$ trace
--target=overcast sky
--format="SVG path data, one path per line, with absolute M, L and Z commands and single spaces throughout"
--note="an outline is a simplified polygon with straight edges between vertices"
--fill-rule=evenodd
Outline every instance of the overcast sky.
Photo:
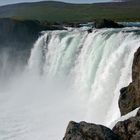
M 54 0 L 57 1 L 61 1 L 75 3 L 88 3 L 101 2 L 108 2 L 112 0 Z M 28 2 L 33 2 L 40 1 L 42 0 L 0 0 L 0 5 L 3 5 L 15 3 Z

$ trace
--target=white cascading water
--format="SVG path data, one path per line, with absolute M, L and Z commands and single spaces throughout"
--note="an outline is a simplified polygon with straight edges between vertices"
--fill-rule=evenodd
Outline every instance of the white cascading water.
M 36 42 L 31 52 L 31 55 L 27 67 L 22 73 L 11 80 L 7 84 L 6 89 L 1 90 L 0 97 L 0 140 L 58 140 L 63 138 L 67 125 L 70 120 L 78 121 L 78 122 L 83 120 L 89 122 L 101 124 L 109 126 L 120 117 L 120 113 L 118 105 L 118 101 L 121 88 L 128 85 L 131 80 L 131 76 L 133 57 L 135 52 L 140 45 L 140 36 L 137 32 L 140 28 L 125 28 L 123 29 L 102 29 L 100 30 L 94 29 L 92 33 L 76 29 L 72 31 L 60 31 L 44 32 L 40 38 Z

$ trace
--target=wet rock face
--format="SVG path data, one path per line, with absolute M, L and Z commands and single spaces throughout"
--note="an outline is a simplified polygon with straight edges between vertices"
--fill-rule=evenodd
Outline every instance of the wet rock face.
M 132 77 L 133 81 L 135 84 L 136 90 L 140 91 L 140 47 L 135 54 L 134 57 L 134 59 L 132 69 Z
M 66 131 L 65 138 L 64 136 L 63 140 L 119 140 L 118 136 L 112 132 L 109 128 L 106 127 L 101 125 L 97 125 L 89 123 L 83 122 L 78 123 L 71 121 L 68 126 Z
M 132 83 L 130 83 L 128 87 L 123 88 L 119 91 L 121 92 L 119 101 L 119 105 L 121 113 L 121 115 L 124 115 L 135 109 L 140 106 L 140 47 L 135 54 L 134 57 L 134 59 L 132 69 Z
M 36 39 L 38 38 L 39 34 L 39 33 L 43 28 L 38 21 L 32 20 L 20 20 L 7 18 L 4 18 L 0 19 L 0 73 L 2 70 L 3 61 L 3 57 L 4 53 L 7 57 L 8 55 L 7 62 L 9 64 L 13 64 L 9 66 L 9 70 L 10 69 L 14 71 L 14 68 L 16 71 L 16 66 L 19 65 L 23 66 L 26 65 L 30 55 L 30 51 Z
M 0 40 L 1 44 L 7 45 L 8 44 L 14 44 L 14 45 L 18 43 L 18 47 L 24 44 L 22 47 L 19 48 L 25 47 L 23 48 L 26 49 L 27 45 L 30 44 L 35 42 L 39 35 L 39 31 L 40 32 L 44 30 L 58 30 L 61 28 L 56 26 L 50 25 L 46 23 L 42 23 L 36 20 L 22 20 L 7 18 L 3 18 L 1 19 L 0 20 Z M 27 44 L 26 46 L 25 43 Z
M 117 123 L 113 129 L 113 132 L 119 136 L 122 140 L 140 140 L 140 110 L 139 110 L 136 116 L 124 121 L 120 122 Z
M 122 89 L 121 89 L 120 93 L 121 92 L 120 98 L 119 101 L 119 105 L 121 113 L 121 115 L 124 115 L 135 109 L 140 106 L 140 105 L 139 101 L 140 102 L 138 98 L 139 95 L 137 94 L 139 94 L 136 89 L 133 83 L 132 82 L 129 86 Z
M 3 58 L 3 54 L 7 53 L 6 54 L 7 57 L 8 55 L 7 62 L 8 63 L 13 64 L 9 66 L 9 69 L 13 70 L 17 68 L 16 67 L 17 65 L 24 66 L 26 65 L 30 56 L 31 47 L 32 48 L 34 43 L 38 38 L 41 34 L 40 32 L 46 30 L 59 30 L 63 29 L 63 28 L 51 25 L 49 23 L 45 22 L 42 23 L 42 22 L 35 20 L 23 20 L 12 18 L 1 18 L 0 21 L 0 74 L 3 69 L 2 68 L 3 62 L 4 62 L 2 58 Z

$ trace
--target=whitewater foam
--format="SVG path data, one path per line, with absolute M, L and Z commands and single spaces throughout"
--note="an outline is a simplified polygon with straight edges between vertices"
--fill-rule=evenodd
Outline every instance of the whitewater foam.
M 140 36 L 137 32 L 139 28 L 127 28 L 123 29 L 103 29 L 99 30 L 95 29 L 90 34 L 84 30 L 59 31 L 43 32 L 32 48 L 30 57 L 26 68 L 23 73 L 12 79 L 12 82 L 7 83 L 7 88 L 0 95 L 0 100 L 2 101 L 0 104 L 0 140 L 47 140 L 55 140 L 62 139 L 67 125 L 70 120 L 78 121 L 78 122 L 83 120 L 88 122 L 97 123 L 109 126 L 120 117 L 120 113 L 118 105 L 119 91 L 121 88 L 127 85 L 131 82 L 131 72 L 134 52 L 136 51 L 140 43 Z

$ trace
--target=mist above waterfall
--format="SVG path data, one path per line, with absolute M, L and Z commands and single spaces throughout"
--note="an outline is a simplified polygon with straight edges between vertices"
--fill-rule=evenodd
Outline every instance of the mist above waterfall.
M 21 68 L 20 61 L 15 65 L 14 63 L 10 62 L 9 53 L 5 51 L 0 55 L 1 59 L 0 63 L 2 63 L 0 70 L 2 77 L 0 81 L 5 77 L 5 81 L 0 90 L 0 139 L 3 140 L 47 140 L 45 139 L 54 140 L 62 139 L 67 125 L 70 120 L 80 121 L 84 120 L 90 122 L 97 123 L 109 126 L 117 119 L 120 117 L 120 112 L 118 106 L 119 90 L 130 83 L 131 79 L 131 72 L 134 52 L 136 51 L 140 43 L 140 39 L 139 28 L 126 28 L 122 29 L 104 29 L 98 30 L 94 29 L 92 33 L 78 29 L 70 31 L 53 31 L 43 32 L 42 34 L 35 43 L 31 51 L 30 57 L 26 66 Z M 8 70 L 10 81 L 6 75 L 4 70 Z M 16 71 L 10 67 L 10 64 L 15 66 Z M 9 72 L 13 70 L 14 74 Z

